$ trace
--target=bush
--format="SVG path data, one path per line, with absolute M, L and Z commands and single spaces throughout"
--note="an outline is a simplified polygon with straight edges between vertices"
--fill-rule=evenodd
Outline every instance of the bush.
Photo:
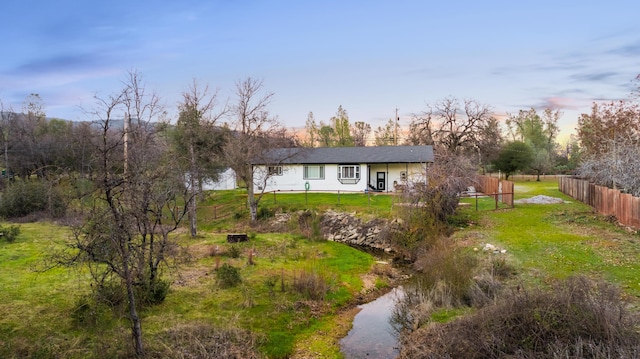
M 264 206 L 260 206 L 258 209 L 257 214 L 257 218 L 260 220 L 265 220 L 274 217 L 275 213 L 273 210 L 268 207 Z
M 148 281 L 138 288 L 137 298 L 139 303 L 149 305 L 156 305 L 162 303 L 166 297 L 169 291 L 170 286 L 170 282 L 165 280 L 159 279 L 154 280 L 148 283 Z
M 16 225 L 12 225 L 8 227 L 4 227 L 0 226 L 0 236 L 6 240 L 7 242 L 12 243 L 16 240 L 21 231 L 20 226 Z
M 109 281 L 110 282 L 105 282 L 98 285 L 96 291 L 96 302 L 105 304 L 111 307 L 115 307 L 120 305 L 126 302 L 126 294 L 124 288 L 121 284 L 114 281 L 113 282 Z
M 6 188 L 0 200 L 0 217 L 9 218 L 23 217 L 38 212 L 46 212 L 50 216 L 56 218 L 62 217 L 66 211 L 66 205 L 61 194 L 57 189 L 46 182 L 38 181 L 16 181 Z
M 216 279 L 219 286 L 223 288 L 227 288 L 234 287 L 241 283 L 241 279 L 240 270 L 237 268 L 225 263 L 216 270 Z
M 559 283 L 550 290 L 533 289 L 529 290 L 518 288 L 502 298 L 494 305 L 484 307 L 475 313 L 444 324 L 426 326 L 404 337 L 400 358 L 431 358 L 442 357 L 465 358 L 500 358 L 504 357 L 527 358 L 585 358 L 635 357 L 640 350 L 640 334 L 636 329 L 640 323 L 638 315 L 630 312 L 622 300 L 618 289 L 604 282 L 594 282 L 584 277 L 574 277 Z
M 414 267 L 420 272 L 415 275 L 416 286 L 417 284 L 422 291 L 434 293 L 432 300 L 436 306 L 449 306 L 472 305 L 470 292 L 474 284 L 474 276 L 475 270 L 478 264 L 477 258 L 472 254 L 454 247 L 445 240 L 440 240 L 427 252 L 420 255 L 420 258 L 414 263 Z
M 329 289 L 329 285 L 325 277 L 317 271 L 311 271 L 303 270 L 294 279 L 293 287 L 295 291 L 303 295 L 305 298 L 313 300 L 323 300 Z
M 87 295 L 79 297 L 75 304 L 72 312 L 71 317 L 75 325 L 82 326 L 94 326 L 108 319 L 108 307 L 103 303 L 96 303 L 93 297 Z
M 241 250 L 240 250 L 239 246 L 235 245 L 231 245 L 228 250 L 227 253 L 227 255 L 231 258 L 239 258 L 241 254 Z

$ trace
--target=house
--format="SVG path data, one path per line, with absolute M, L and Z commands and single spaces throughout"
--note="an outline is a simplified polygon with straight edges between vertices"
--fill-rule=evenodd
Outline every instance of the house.
M 217 181 L 212 181 L 210 180 L 203 183 L 203 190 L 229 190 L 237 188 L 237 182 L 236 175 L 234 170 L 230 168 L 225 168 L 218 176 Z
M 428 164 L 434 161 L 433 146 L 383 146 L 381 147 L 342 147 L 320 148 L 280 148 L 269 151 L 261 158 L 253 161 L 255 177 L 254 186 L 257 191 L 328 191 L 361 191 L 392 192 L 400 190 L 411 179 L 424 179 Z

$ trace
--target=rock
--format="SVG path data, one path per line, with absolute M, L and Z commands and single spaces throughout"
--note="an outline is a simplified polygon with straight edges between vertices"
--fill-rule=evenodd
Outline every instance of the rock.
M 330 210 L 324 213 L 321 219 L 321 231 L 325 239 L 341 242 L 353 245 L 366 246 L 378 249 L 392 251 L 387 238 L 390 225 L 388 221 L 377 219 L 365 222 L 355 216 L 355 213 L 348 213 L 338 212 Z

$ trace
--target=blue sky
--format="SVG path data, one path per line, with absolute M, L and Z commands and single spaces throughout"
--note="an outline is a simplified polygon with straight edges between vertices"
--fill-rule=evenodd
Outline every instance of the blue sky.
M 310 110 L 317 120 L 327 122 L 341 104 L 348 112 L 351 122 L 366 121 L 375 128 L 385 123 L 398 109 L 402 124 L 407 125 L 411 115 L 446 97 L 467 98 L 491 105 L 498 116 L 524 109 L 550 107 L 564 111 L 560 123 L 565 134 L 572 131 L 580 113 L 588 113 L 592 102 L 627 98 L 640 71 L 640 3 L 636 1 L 545 1 L 376 1 L 312 1 L 202 0 L 163 1 L 18 0 L 3 2 L 0 38 L 3 47 L 0 62 L 0 101 L 18 111 L 29 93 L 41 94 L 48 116 L 77 120 L 86 119 L 80 107 L 91 108 L 93 95 L 105 96 L 119 89 L 129 70 L 137 70 L 150 88 L 160 94 L 170 114 L 176 114 L 176 105 L 193 79 L 218 89 L 221 99 L 231 98 L 236 81 L 251 77 L 263 80 L 266 89 L 275 94 L 270 109 L 287 128 L 302 127 Z

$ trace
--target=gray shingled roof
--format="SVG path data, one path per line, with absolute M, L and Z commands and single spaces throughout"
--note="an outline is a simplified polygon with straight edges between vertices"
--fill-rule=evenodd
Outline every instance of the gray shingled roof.
M 434 155 L 432 146 L 380 146 L 378 147 L 340 147 L 318 148 L 281 148 L 272 150 L 266 153 L 262 159 L 255 159 L 252 164 L 280 163 L 281 164 L 311 164 L 334 163 L 425 163 L 434 161 Z

